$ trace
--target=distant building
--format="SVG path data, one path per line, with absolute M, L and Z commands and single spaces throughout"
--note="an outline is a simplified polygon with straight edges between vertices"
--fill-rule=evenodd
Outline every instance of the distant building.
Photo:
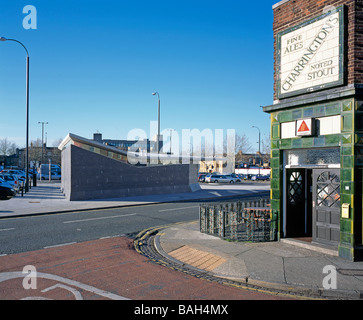
M 53 164 L 61 165 L 61 151 L 56 147 L 44 147 L 42 152 L 42 147 L 35 147 L 31 145 L 29 147 L 29 163 L 30 167 L 39 167 L 42 162 L 42 156 L 43 158 L 43 163 L 47 164 L 50 162 Z M 15 168 L 24 169 L 25 167 L 26 148 L 17 148 L 15 154 L 8 156 L 0 156 L 0 166 L 7 168 Z
M 94 141 L 101 143 L 105 145 L 111 146 L 124 151 L 145 152 L 152 152 L 156 150 L 156 146 L 157 142 L 156 141 L 152 141 L 148 139 L 138 140 L 123 140 L 107 139 L 103 139 L 102 134 L 100 133 L 94 133 L 93 138 Z M 162 145 L 162 141 L 160 141 L 161 147 L 158 149 L 161 149 Z

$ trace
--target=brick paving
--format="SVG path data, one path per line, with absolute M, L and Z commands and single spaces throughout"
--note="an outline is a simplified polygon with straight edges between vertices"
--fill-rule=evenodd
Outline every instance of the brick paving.
M 132 239 L 125 237 L 114 237 L 116 238 L 103 239 L 5 256 L 0 257 L 0 300 L 35 299 L 42 299 L 71 300 L 78 299 L 91 300 L 114 299 L 153 300 L 237 300 L 241 299 L 256 300 L 286 299 L 279 296 L 261 292 L 231 287 L 218 283 L 204 280 L 172 269 L 158 264 L 135 251 Z M 31 284 L 31 279 L 25 277 L 30 275 L 21 273 L 25 265 L 32 265 L 36 268 L 37 274 L 36 289 L 25 290 L 22 286 L 24 282 Z

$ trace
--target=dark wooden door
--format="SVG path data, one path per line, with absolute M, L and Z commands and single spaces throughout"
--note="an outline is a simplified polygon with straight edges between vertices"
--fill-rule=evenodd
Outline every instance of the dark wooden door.
M 313 241 L 324 244 L 336 246 L 340 240 L 340 169 L 314 169 L 313 174 Z

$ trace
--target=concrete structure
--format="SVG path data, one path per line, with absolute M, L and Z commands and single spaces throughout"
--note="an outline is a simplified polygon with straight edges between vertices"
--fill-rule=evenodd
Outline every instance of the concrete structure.
M 62 189 L 67 199 L 71 201 L 78 200 L 103 199 L 169 193 L 179 193 L 196 191 L 200 188 L 197 181 L 198 175 L 198 165 L 187 165 L 189 164 L 174 165 L 135 166 L 128 163 L 128 157 L 126 152 L 103 144 L 74 135 L 69 134 L 59 147 L 62 151 Z
M 272 171 L 271 192 L 271 206 L 275 214 L 279 217 L 280 225 L 279 234 L 281 238 L 302 237 L 307 241 L 325 245 L 338 252 L 341 257 L 354 261 L 363 259 L 362 233 L 363 113 L 363 32 L 363 0 L 324 0 L 320 1 L 304 0 L 284 0 L 273 6 L 274 14 L 275 60 L 274 104 L 263 108 L 271 116 L 271 167 Z

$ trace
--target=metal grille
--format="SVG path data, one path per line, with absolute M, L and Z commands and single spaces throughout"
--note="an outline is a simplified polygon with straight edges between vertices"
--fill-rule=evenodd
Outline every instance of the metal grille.
M 243 201 L 206 204 L 200 205 L 200 232 L 220 237 L 226 240 L 238 241 L 265 242 L 277 240 L 277 215 L 273 214 L 269 206 L 270 199 L 266 198 L 252 201 Z
M 288 195 L 290 204 L 295 204 L 299 203 L 302 198 L 303 194 L 302 176 L 300 172 L 292 172 L 289 183 L 289 190 Z
M 317 180 L 317 205 L 321 207 L 340 207 L 340 181 L 339 176 L 333 173 L 327 171 L 320 174 Z

